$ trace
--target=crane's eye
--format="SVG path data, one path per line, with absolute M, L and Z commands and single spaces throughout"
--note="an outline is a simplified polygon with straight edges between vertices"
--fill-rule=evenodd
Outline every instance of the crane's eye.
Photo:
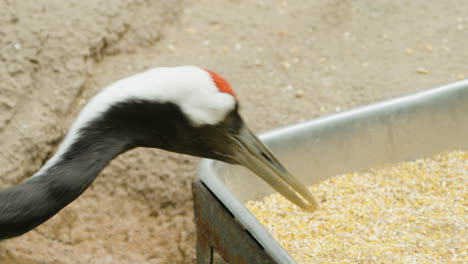
M 233 134 L 237 134 L 243 126 L 243 122 L 240 116 L 236 110 L 233 110 L 228 114 L 222 123 L 222 126 L 226 129 L 227 129 L 229 133 Z

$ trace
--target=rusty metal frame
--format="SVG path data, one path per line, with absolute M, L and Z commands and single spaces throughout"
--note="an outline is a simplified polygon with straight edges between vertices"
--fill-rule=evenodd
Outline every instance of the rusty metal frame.
M 196 255 L 198 264 L 208 264 L 215 263 L 215 252 L 219 254 L 226 262 L 233 264 L 263 263 L 268 264 L 276 263 L 267 253 L 264 249 L 254 238 L 236 219 L 227 209 L 199 179 L 192 184 L 192 189 L 194 200 L 195 222 L 197 230 L 197 238 Z

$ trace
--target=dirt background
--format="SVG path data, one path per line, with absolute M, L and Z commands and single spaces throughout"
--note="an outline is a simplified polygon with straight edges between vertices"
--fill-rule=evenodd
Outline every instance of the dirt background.
M 0 0 L 0 168 L 0 188 L 17 184 L 34 174 L 53 153 L 84 103 L 102 87 L 116 80 L 151 67 L 188 64 L 197 65 L 216 71 L 229 80 L 238 94 L 244 118 L 254 131 L 261 131 L 361 105 L 465 78 L 468 74 L 468 6 L 465 0 L 428 1 L 340 0 L 279 1 L 273 0 L 216 0 L 196 1 L 170 0 L 164 1 L 86 0 L 74 1 Z M 112 162 L 81 197 L 44 225 L 21 237 L 0 242 L 0 263 L 193 263 L 195 238 L 190 184 L 196 177 L 195 169 L 200 159 L 155 150 L 139 149 L 125 154 Z

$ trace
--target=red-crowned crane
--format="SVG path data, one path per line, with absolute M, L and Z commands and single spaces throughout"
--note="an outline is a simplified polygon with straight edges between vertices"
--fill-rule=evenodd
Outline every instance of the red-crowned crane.
M 302 208 L 311 211 L 317 209 L 317 204 L 308 189 L 286 171 L 284 167 L 244 124 L 238 112 L 238 103 L 235 95 L 228 82 L 214 72 L 193 66 L 155 68 L 113 83 L 92 98 L 82 111 L 71 127 L 56 153 L 40 170 L 25 182 L 15 186 L 0 190 L 0 240 L 21 235 L 46 221 L 79 196 L 89 186 L 104 167 L 113 159 L 120 154 L 136 147 L 158 148 L 170 151 L 223 161 L 228 163 L 243 165 L 259 176 L 287 198 Z

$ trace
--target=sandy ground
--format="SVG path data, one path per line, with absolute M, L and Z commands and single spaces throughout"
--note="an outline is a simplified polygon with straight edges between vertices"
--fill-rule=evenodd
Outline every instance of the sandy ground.
M 423 0 L 406 1 L 346 0 L 281 1 L 225 0 L 190 1 L 176 0 L 158 1 L 92 0 L 68 1 L 0 0 L 0 164 L 0 188 L 21 182 L 36 172 L 53 153 L 82 105 L 98 90 L 115 80 L 155 66 L 194 64 L 216 71 L 228 79 L 238 94 L 244 118 L 254 131 L 261 131 L 380 100 L 465 78 L 468 74 L 468 5 L 462 0 L 431 1 Z M 125 154 L 112 162 L 82 196 L 47 223 L 22 237 L 0 242 L 0 263 L 193 263 L 195 239 L 190 184 L 196 178 L 195 169 L 200 159 L 155 150 L 139 149 Z

